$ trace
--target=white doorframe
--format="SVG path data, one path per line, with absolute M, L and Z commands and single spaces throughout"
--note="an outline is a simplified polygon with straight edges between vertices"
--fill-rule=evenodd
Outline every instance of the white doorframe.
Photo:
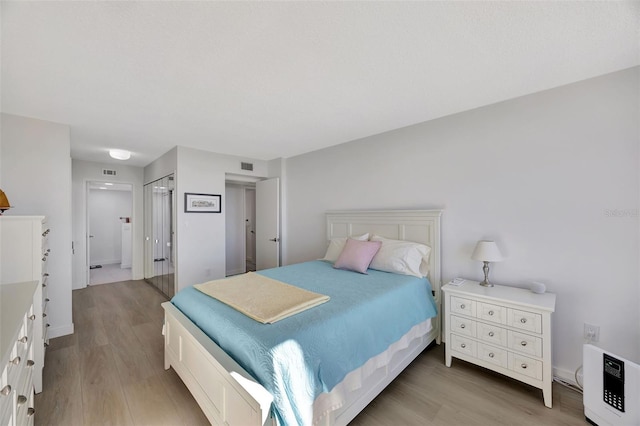
M 90 245 L 90 218 L 89 209 L 90 211 L 91 184 L 104 184 L 111 183 L 121 185 L 128 185 L 130 188 L 130 199 L 132 215 L 131 227 L 132 241 L 132 265 L 131 269 L 133 274 L 134 261 L 133 260 L 133 236 L 135 236 L 136 225 L 136 221 L 134 217 L 134 209 L 135 205 L 134 194 L 134 183 L 130 182 L 110 181 L 90 179 L 85 179 L 85 207 L 84 212 L 86 229 L 85 230 L 86 257 L 85 268 L 85 278 L 84 289 L 90 284 L 90 268 L 91 264 Z

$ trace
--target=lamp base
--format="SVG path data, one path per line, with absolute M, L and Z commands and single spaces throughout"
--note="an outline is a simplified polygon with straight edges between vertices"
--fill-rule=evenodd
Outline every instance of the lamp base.
M 481 286 L 488 287 L 492 287 L 495 285 L 491 283 L 486 280 L 483 281 L 478 284 Z

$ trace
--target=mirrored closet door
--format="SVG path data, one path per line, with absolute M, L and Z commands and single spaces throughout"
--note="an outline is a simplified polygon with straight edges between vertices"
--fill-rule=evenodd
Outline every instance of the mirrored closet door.
M 174 265 L 175 260 L 174 237 L 174 215 L 175 197 L 174 193 L 175 185 L 174 176 L 170 175 L 145 185 L 144 190 L 145 225 L 145 280 L 154 286 L 168 297 L 172 297 L 175 292 Z

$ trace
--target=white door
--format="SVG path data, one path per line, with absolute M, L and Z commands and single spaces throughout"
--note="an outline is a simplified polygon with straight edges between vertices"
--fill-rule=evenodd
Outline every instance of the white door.
M 274 178 L 256 182 L 256 222 L 255 226 L 256 238 L 256 269 L 259 270 L 277 267 L 280 265 L 280 232 L 279 178 Z

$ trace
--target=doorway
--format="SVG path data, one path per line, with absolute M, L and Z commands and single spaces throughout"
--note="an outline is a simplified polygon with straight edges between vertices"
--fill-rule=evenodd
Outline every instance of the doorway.
M 256 211 L 255 206 L 256 197 L 255 184 L 251 182 L 237 182 L 227 181 L 225 185 L 225 201 L 226 221 L 225 225 L 226 277 L 256 270 L 256 255 L 255 232 Z
M 133 188 L 131 184 L 109 182 L 89 181 L 87 187 L 87 285 L 95 285 L 132 280 L 132 234 Z

